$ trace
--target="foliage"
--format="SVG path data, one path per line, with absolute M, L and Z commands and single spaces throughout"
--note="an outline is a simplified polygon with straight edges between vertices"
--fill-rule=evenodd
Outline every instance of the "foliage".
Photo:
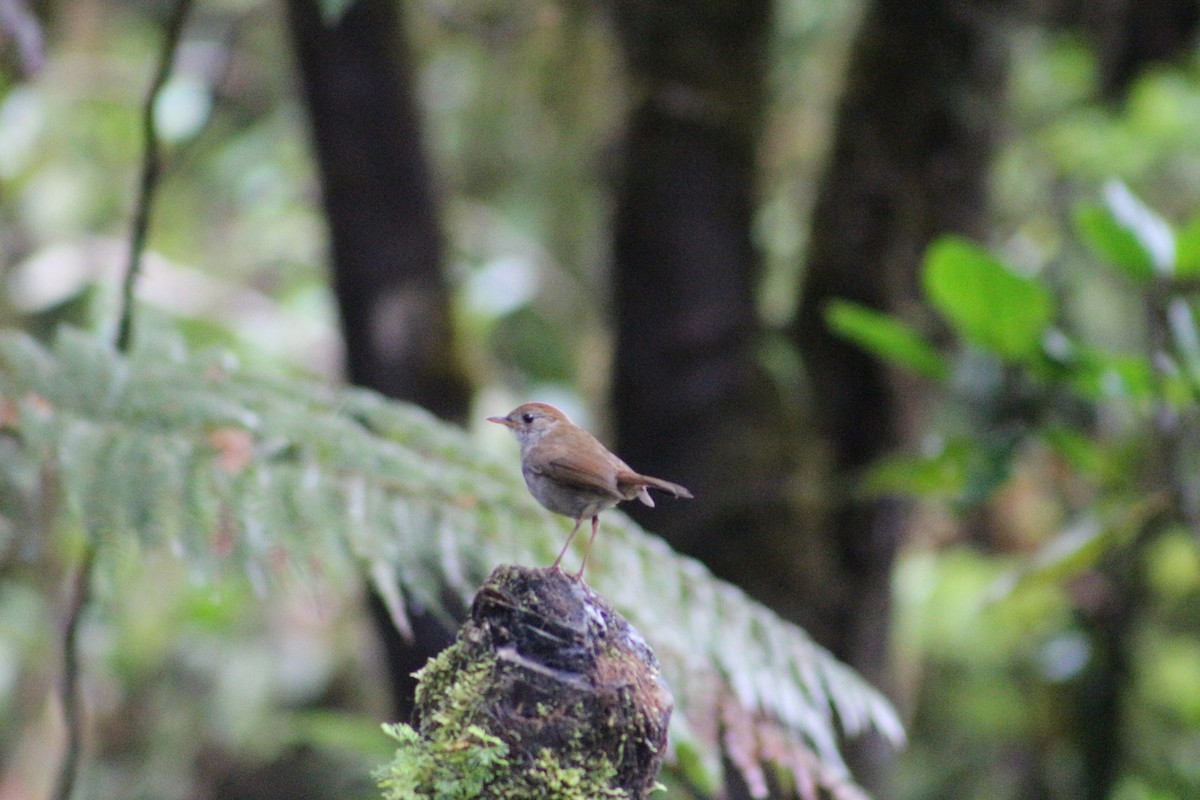
M 1119 353 L 1085 341 L 1045 275 L 1027 276 L 963 239 L 943 239 L 928 251 L 921 282 L 960 347 L 941 369 L 922 368 L 934 346 L 912 328 L 890 317 L 841 305 L 828 311 L 834 329 L 896 366 L 918 371 L 939 386 L 946 407 L 932 448 L 918 455 L 892 457 L 877 465 L 861 487 L 868 492 L 900 492 L 948 504 L 967 518 L 996 520 L 976 534 L 982 548 L 1002 554 L 998 559 L 952 550 L 936 558 L 922 547 L 905 559 L 898 574 L 903 643 L 938 662 L 955 662 L 964 644 L 974 652 L 965 674 L 943 676 L 939 693 L 957 718 L 942 718 L 930 705 L 915 726 L 926 731 L 974 729 L 1005 747 L 1024 748 L 1033 740 L 1079 757 L 1087 731 L 1068 736 L 1037 728 L 1071 708 L 1073 687 L 1112 667 L 1107 659 L 1137 659 L 1134 695 L 1158 694 L 1149 675 L 1175 670 L 1159 652 L 1106 627 L 1104 612 L 1143 620 L 1141 636 L 1163 637 L 1190 659 L 1198 654 L 1195 625 L 1166 610 L 1200 596 L 1200 581 L 1193 576 L 1175 585 L 1176 598 L 1160 597 L 1153 572 L 1165 548 L 1195 564 L 1200 524 L 1196 452 L 1200 439 L 1200 380 L 1192 242 L 1195 221 L 1177 230 L 1120 183 L 1111 182 L 1100 204 L 1086 204 L 1076 216 L 1078 232 L 1116 280 L 1139 292 L 1146 310 L 1140 351 Z M 1179 788 L 1188 797 L 1200 788 L 1200 776 L 1190 769 L 1160 767 L 1170 752 L 1122 729 L 1113 739 L 1125 743 L 1129 786 Z M 916 776 L 932 755 L 919 746 L 904 776 L 912 796 L 927 796 L 932 786 Z M 1039 502 L 1046 516 L 1022 530 L 1012 516 Z M 1185 724 L 1185 715 L 1169 712 L 1157 724 L 1169 730 Z M 984 783 L 976 797 L 1006 795 L 1006 787 Z M 1028 712 L 1014 717 L 1001 710 L 1009 702 L 1025 702 Z M 1087 586 L 1104 586 L 1106 601 L 1089 596 Z M 1130 732 L 1149 715 L 1128 712 Z M 1067 787 L 1075 778 L 1062 772 L 1052 779 Z M 1014 548 L 1032 553 L 1016 558 L 1002 555 Z M 1109 654 L 1136 647 L 1136 656 Z
M 1066 796 L 1078 762 L 1062 741 L 1080 723 L 1064 713 L 1062 696 L 1096 652 L 1069 613 L 1082 593 L 1096 592 L 1086 566 L 1125 546 L 1158 501 L 1136 488 L 1147 473 L 1147 426 L 1160 383 L 1144 348 L 1146 288 L 1166 286 L 1161 277 L 1127 277 L 1119 257 L 1083 251 L 1060 220 L 1074 217 L 1082 230 L 1113 216 L 1103 204 L 1069 210 L 1116 174 L 1168 219 L 1185 219 L 1200 203 L 1200 88 L 1195 65 L 1143 74 L 1123 105 L 1092 102 L 1095 62 L 1081 37 L 1026 27 L 1018 35 L 1006 140 L 993 174 L 995 220 L 987 239 L 1015 275 L 1036 278 L 1055 299 L 1044 352 L 1016 366 L 977 346 L 928 355 L 925 320 L 902 343 L 885 329 L 906 324 L 886 317 L 871 335 L 920 353 L 941 402 L 919 452 L 879 464 L 862 489 L 912 491 L 923 499 L 916 540 L 895 574 L 901 693 L 910 692 L 916 736 L 900 762 L 896 798 Z M 466 3 L 406 7 L 433 153 L 445 189 L 447 237 L 462 337 L 489 407 L 512 405 L 500 383 L 578 398 L 600 396 L 604 342 L 597 291 L 605 266 L 608 155 L 620 125 L 620 76 L 605 15 L 588 5 Z M 362 752 L 378 739 L 369 714 L 357 719 L 295 710 L 349 662 L 360 676 L 372 643 L 314 572 L 322 571 L 342 589 L 362 564 L 335 547 L 329 562 L 282 558 L 265 567 L 246 556 L 247 543 L 200 537 L 185 554 L 166 529 L 143 543 L 116 535 L 109 541 L 85 643 L 97 694 L 102 758 L 84 787 L 97 796 L 191 797 L 179 770 L 198 731 L 236 751 L 270 752 L 282 740 L 348 740 Z M 295 364 L 333 378 L 338 364 L 334 311 L 322 266 L 325 238 L 277 3 L 209 3 L 158 108 L 170 165 L 152 240 L 141 322 L 162 337 L 182 330 L 192 345 L 221 345 L 259 372 Z M 53 50 L 40 77 L 22 82 L 0 73 L 0 319 L 44 335 L 64 316 L 86 325 L 110 321 L 111 267 L 121 262 L 138 137 L 132 125 L 161 33 L 150 5 L 89 0 L 43 4 Z M 784 326 L 793 312 L 809 209 L 819 182 L 844 56 L 861 4 L 786 0 L 776 8 L 772 98 L 761 151 L 764 196 L 754 227 L 766 267 L 759 293 L 767 321 Z M 1138 771 L 1122 782 L 1121 799 L 1196 797 L 1199 563 L 1193 533 L 1179 526 L 1161 535 L 1144 556 L 1150 598 L 1139 623 L 1132 710 Z M 22 737 L 55 679 L 53 598 L 78 530 L 44 541 L 11 521 L 37 510 L 5 508 L 0 540 L 0 761 L 25 765 L 54 758 L 38 737 Z M 10 458 L 15 443 L 0 435 L 4 502 L 35 499 L 41 477 Z M 1200 273 L 1200 216 L 1174 229 L 1177 280 Z M 1038 762 L 1059 778 L 1058 795 L 1005 777 Z M 968 544 L 947 546 L 942 500 L 968 520 Z M 314 616 L 337 630 L 333 659 L 311 643 Z M 1176 305 L 1179 360 L 1188 366 L 1187 308 Z M 547 521 L 546 543 L 520 543 L 542 560 L 564 533 Z M 794 386 L 796 366 L 775 349 L 776 373 Z M 1060 531 L 1062 554 L 1027 557 Z M 679 759 L 712 774 L 699 749 L 683 748 Z M 679 735 L 709 740 L 716 734 L 681 724 Z M 345 10 L 344 0 L 321 0 L 329 18 Z M 218 433 L 213 447 L 231 455 L 238 447 Z M 604 536 L 622 540 L 626 529 L 612 519 Z M 630 588 L 657 579 L 650 564 Z
M 929 378 L 942 379 L 948 375 L 948 365 L 938 352 L 916 331 L 897 318 L 851 302 L 835 301 L 828 307 L 827 320 L 833 330 L 886 360 Z
M 384 726 L 385 732 L 399 743 L 392 763 L 378 771 L 376 776 L 387 800 L 467 800 L 478 797 L 482 791 L 494 778 L 496 771 L 506 766 L 507 744 L 476 726 L 470 726 L 463 737 L 449 741 L 425 742 L 411 726 L 402 723 Z M 419 792 L 417 787 L 434 786 L 433 794 Z
M 101 561 L 134 550 L 171 552 L 199 576 L 232 578 L 242 573 L 261 592 L 290 575 L 330 582 L 344 590 L 366 575 L 387 599 L 399 629 L 407 631 L 406 604 L 415 603 L 448 619 L 466 604 L 489 568 L 499 562 L 547 562 L 563 539 L 565 523 L 536 506 L 511 465 L 481 456 L 472 440 L 420 410 L 388 402 L 373 393 L 248 374 L 224 352 L 192 354 L 174 343 L 146 343 L 127 359 L 89 336 L 66 331 L 49 350 L 22 334 L 0 337 L 0 419 L 5 453 L 0 493 L 9 553 L 38 541 L 57 550 L 82 537 L 101 546 Z M 688 762 L 708 768 L 704 781 L 715 781 L 721 743 L 717 719 L 743 719 L 748 738 L 732 759 L 744 771 L 774 757 L 817 781 L 838 785 L 847 778 L 837 743 L 839 730 L 853 736 L 874 728 L 895 742 L 904 736 L 888 701 L 799 631 L 614 514 L 588 575 L 652 644 L 678 700 L 680 751 L 696 751 Z

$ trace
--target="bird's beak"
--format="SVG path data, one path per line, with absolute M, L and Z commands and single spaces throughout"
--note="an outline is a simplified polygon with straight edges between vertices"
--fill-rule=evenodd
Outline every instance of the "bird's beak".
M 505 417 L 488 417 L 487 421 L 503 425 L 507 427 L 511 428 L 515 427 L 515 423 Z

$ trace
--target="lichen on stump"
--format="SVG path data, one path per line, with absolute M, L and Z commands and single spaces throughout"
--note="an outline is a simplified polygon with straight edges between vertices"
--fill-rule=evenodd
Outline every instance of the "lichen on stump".
M 475 597 L 470 618 L 460 629 L 457 641 L 418 673 L 416 726 L 387 726 L 400 745 L 394 760 L 377 775 L 387 800 L 449 800 L 455 798 L 586 800 L 593 798 L 645 798 L 654 787 L 666 742 L 672 700 L 652 652 L 638 633 L 606 601 L 583 583 L 557 570 L 504 565 L 496 568 Z

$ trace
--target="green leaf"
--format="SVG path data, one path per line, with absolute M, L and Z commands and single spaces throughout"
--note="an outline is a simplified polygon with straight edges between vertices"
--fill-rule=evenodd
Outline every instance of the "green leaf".
M 1172 275 L 1176 267 L 1176 245 L 1172 231 L 1165 221 L 1131 192 L 1123 183 L 1113 181 L 1106 187 L 1104 204 L 1083 206 L 1076 215 L 1076 223 L 1081 236 L 1098 254 L 1135 281 L 1143 284 L 1158 275 Z
M 1175 253 L 1176 247 L 1173 230 L 1166 221 L 1132 192 L 1122 181 L 1110 181 L 1105 188 L 1105 205 L 1117 222 L 1131 232 L 1148 257 L 1155 273 L 1161 275 L 1172 275 L 1175 270 Z
M 1079 234 L 1099 256 L 1137 282 L 1144 283 L 1154 277 L 1154 265 L 1136 236 L 1120 224 L 1103 205 L 1084 205 L 1075 214 L 1075 227 L 1079 229 Z
M 1005 358 L 1030 361 L 1040 353 L 1042 338 L 1054 315 L 1053 301 L 1048 290 L 1036 281 L 1016 274 L 995 258 L 974 244 L 958 237 L 943 237 L 933 244 L 927 253 L 922 277 L 924 289 L 930 301 L 964 338 Z
M 949 371 L 944 359 L 917 331 L 899 319 L 852 302 L 832 301 L 826 309 L 826 320 L 831 330 L 856 344 L 886 362 L 911 370 L 927 377 L 939 380 L 944 379 Z
M 1106 208 L 1098 205 L 1085 205 L 1076 212 L 1076 226 L 1081 236 L 1098 255 L 1136 281 L 1143 282 L 1149 281 L 1154 275 L 1154 267 L 1151 259 L 1132 232 L 1120 225 Z
M 903 454 L 887 456 L 876 461 L 867 472 L 859 486 L 859 491 L 867 497 L 876 497 L 889 494 L 898 494 L 926 498 L 934 497 L 951 498 L 962 493 L 968 481 L 970 446 L 962 442 L 955 442 L 931 456 Z
M 1176 233 L 1175 271 L 1178 277 L 1194 277 L 1200 274 L 1200 216 L 1197 216 Z

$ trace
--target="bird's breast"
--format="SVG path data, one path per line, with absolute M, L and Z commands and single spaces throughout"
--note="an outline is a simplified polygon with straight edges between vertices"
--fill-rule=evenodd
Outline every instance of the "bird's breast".
M 575 518 L 580 518 L 593 516 L 617 503 L 618 499 L 606 493 L 597 492 L 574 486 L 565 486 L 541 473 L 530 470 L 523 470 L 525 481 L 532 495 L 543 506 L 553 512 Z

